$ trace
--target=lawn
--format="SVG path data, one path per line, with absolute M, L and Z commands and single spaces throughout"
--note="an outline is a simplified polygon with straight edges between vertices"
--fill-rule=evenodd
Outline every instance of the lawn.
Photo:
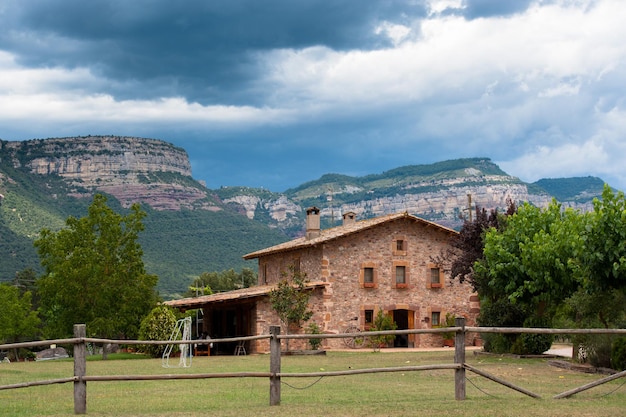
M 540 395 L 541 399 L 530 398 L 472 373 L 467 373 L 467 401 L 454 401 L 454 370 L 442 370 L 316 378 L 282 378 L 281 406 L 269 407 L 269 382 L 267 378 L 244 378 L 189 380 L 114 382 L 89 382 L 87 386 L 87 414 L 91 416 L 167 416 L 182 417 L 214 415 L 246 417 L 259 416 L 439 416 L 609 416 L 624 415 L 626 408 L 626 379 L 617 380 L 563 400 L 553 400 L 551 396 L 602 377 L 548 366 L 546 359 L 518 359 L 473 355 L 469 352 L 466 359 L 469 364 L 521 386 Z M 436 352 L 330 352 L 325 356 L 291 356 L 282 358 L 282 372 L 307 372 L 433 364 L 448 364 L 453 362 L 453 350 Z M 160 359 L 121 360 L 114 357 L 107 361 L 92 360 L 87 363 L 87 375 L 227 373 L 232 372 L 267 372 L 269 368 L 269 355 L 253 355 L 236 357 L 194 357 L 191 368 L 162 368 Z M 73 416 L 73 387 L 70 383 L 0 391 L 0 416 Z M 73 372 L 73 362 L 68 360 L 0 364 L 0 385 L 39 380 L 69 377 Z

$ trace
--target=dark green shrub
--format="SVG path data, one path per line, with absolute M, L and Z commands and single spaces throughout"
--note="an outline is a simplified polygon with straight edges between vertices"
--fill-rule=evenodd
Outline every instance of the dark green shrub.
M 176 326 L 177 320 L 176 314 L 172 308 L 166 305 L 159 305 L 152 310 L 141 322 L 139 333 L 139 340 L 168 340 Z M 154 357 L 161 357 L 167 345 L 143 345 L 140 349 Z
M 551 348 L 553 339 L 553 335 L 537 334 L 519 334 L 511 347 L 511 353 L 521 355 L 536 355 L 541 354 Z
M 522 327 L 524 321 L 525 315 L 522 309 L 518 305 L 512 304 L 506 297 L 493 301 L 487 301 L 481 308 L 478 319 L 478 325 L 485 327 Z M 486 333 L 481 336 L 484 342 L 484 351 L 494 353 L 511 353 L 511 350 L 519 335 L 513 334 L 504 334 Z
M 590 364 L 596 367 L 600 367 L 611 368 L 611 355 L 612 337 L 609 335 L 589 335 L 584 344 L 583 343 L 583 348 L 586 354 L 587 359 Z
M 486 333 L 481 335 L 483 342 L 483 347 L 486 352 L 495 353 L 497 354 L 510 353 L 513 345 L 516 339 L 515 336 L 517 335 L 507 334 Z
M 519 345 L 517 342 L 514 347 L 519 350 L 511 353 L 529 355 L 534 355 L 541 354 L 551 348 L 554 337 L 553 335 L 547 334 L 538 334 L 524 333 L 518 336 Z M 541 319 L 532 317 L 525 320 L 523 327 L 530 328 L 547 328 L 549 324 L 546 319 Z
M 626 369 L 626 337 L 620 337 L 615 339 L 612 345 L 611 358 L 611 365 L 612 369 L 621 371 Z

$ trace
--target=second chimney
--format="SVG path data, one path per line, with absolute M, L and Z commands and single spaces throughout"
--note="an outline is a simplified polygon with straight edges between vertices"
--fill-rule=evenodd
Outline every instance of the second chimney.
M 344 227 L 346 225 L 352 224 L 356 222 L 356 213 L 352 212 L 347 212 L 343 214 L 343 223 Z
M 321 231 L 320 230 L 320 209 L 316 207 L 312 207 L 306 210 L 306 239 L 312 239 L 320 236 Z

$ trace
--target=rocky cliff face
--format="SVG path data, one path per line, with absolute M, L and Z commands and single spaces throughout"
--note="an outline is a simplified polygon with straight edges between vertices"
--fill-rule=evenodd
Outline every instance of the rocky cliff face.
M 102 136 L 61 138 L 15 142 L 2 142 L 2 157 L 16 168 L 27 168 L 32 174 L 49 175 L 57 175 L 65 179 L 72 188 L 71 195 L 78 197 L 90 195 L 95 191 L 105 192 L 114 196 L 126 207 L 136 202 L 147 204 L 158 210 L 178 210 L 182 208 L 194 208 L 218 210 L 218 205 L 209 197 L 206 189 L 192 179 L 191 166 L 186 151 L 160 140 L 129 137 Z
M 332 209 L 336 221 L 340 220 L 341 213 L 352 211 L 360 218 L 367 218 L 405 211 L 436 222 L 443 225 L 454 228 L 462 225 L 461 217 L 468 217 L 468 206 L 489 209 L 498 209 L 503 210 L 508 206 L 508 201 L 519 202 L 526 201 L 538 206 L 545 207 L 551 200 L 551 196 L 544 194 L 530 194 L 527 186 L 522 184 L 506 184 L 460 185 L 437 191 L 413 194 L 407 193 L 393 196 L 360 201 L 356 203 L 343 204 L 337 208 Z M 324 216 L 331 216 L 331 208 L 326 207 L 320 212 Z M 471 201 L 467 196 L 471 196 Z
M 112 195 L 127 207 L 136 202 L 144 203 L 158 210 L 178 210 L 183 209 L 222 210 L 226 204 L 249 218 L 282 230 L 292 237 L 303 234 L 305 208 L 316 205 L 327 225 L 340 224 L 342 213 L 353 212 L 361 219 L 405 211 L 452 228 L 459 228 L 462 224 L 461 217 L 469 217 L 468 206 L 504 210 L 509 201 L 530 203 L 544 208 L 553 197 L 540 187 L 529 185 L 507 174 L 486 158 L 478 158 L 448 161 L 431 165 L 402 167 L 382 174 L 365 176 L 360 178 L 331 174 L 284 193 L 279 193 L 246 187 L 228 187 L 210 192 L 192 178 L 191 167 L 186 151 L 160 140 L 129 137 L 89 136 L 80 137 L 10 142 L 0 141 L 0 161 L 39 175 L 58 175 L 70 185 L 70 196 L 89 197 L 97 190 Z M 587 201 L 561 201 L 563 206 L 586 210 L 591 208 L 591 196 Z M 223 200 L 218 201 L 213 192 Z
M 341 224 L 343 213 L 354 212 L 361 219 L 406 211 L 410 213 L 452 228 L 461 228 L 464 219 L 469 217 L 469 206 L 474 211 L 476 207 L 505 211 L 510 200 L 518 204 L 525 202 L 544 208 L 553 200 L 551 195 L 508 175 L 483 175 L 478 169 L 472 168 L 444 179 L 432 179 L 411 181 L 404 178 L 394 178 L 390 183 L 403 183 L 394 192 L 364 184 L 321 184 L 317 182 L 308 189 L 299 188 L 296 192 L 258 196 L 253 189 L 241 189 L 239 193 L 224 199 L 227 203 L 236 205 L 251 219 L 265 219 L 268 223 L 285 231 L 291 236 L 301 236 L 305 209 L 310 205 L 317 205 L 321 210 L 321 216 L 330 226 Z M 564 207 L 571 207 L 585 211 L 592 208 L 591 197 L 586 202 L 570 201 L 560 201 Z M 307 194 L 306 201 L 299 196 Z M 331 199 L 328 190 L 333 190 Z

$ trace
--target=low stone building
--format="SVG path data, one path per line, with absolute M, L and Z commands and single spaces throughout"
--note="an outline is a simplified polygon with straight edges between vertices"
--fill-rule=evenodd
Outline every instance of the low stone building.
M 319 209 L 313 207 L 307 211 L 306 236 L 245 255 L 244 259 L 258 259 L 258 286 L 225 293 L 172 301 L 166 304 L 182 309 L 203 308 L 203 330 L 214 338 L 268 334 L 270 325 L 279 325 L 279 319 L 269 303 L 269 294 L 275 286 L 292 268 L 306 275 L 311 293 L 309 304 L 314 314 L 311 321 L 316 322 L 324 333 L 340 333 L 353 324 L 367 331 L 380 310 L 392 317 L 400 330 L 437 327 L 442 325 L 448 313 L 467 318 L 467 325 L 474 325 L 479 309 L 478 298 L 467 283 L 451 282 L 441 266 L 432 261 L 449 248 L 450 241 L 458 232 L 406 213 L 394 214 L 358 221 L 353 213 L 345 213 L 342 226 L 321 230 Z M 436 334 L 397 336 L 394 347 L 426 347 L 442 345 L 442 336 Z M 269 342 L 262 340 L 248 343 L 247 352 L 265 352 L 269 350 Z M 325 339 L 322 347 L 328 349 L 345 347 L 341 339 Z M 225 354 L 235 346 L 224 346 Z

